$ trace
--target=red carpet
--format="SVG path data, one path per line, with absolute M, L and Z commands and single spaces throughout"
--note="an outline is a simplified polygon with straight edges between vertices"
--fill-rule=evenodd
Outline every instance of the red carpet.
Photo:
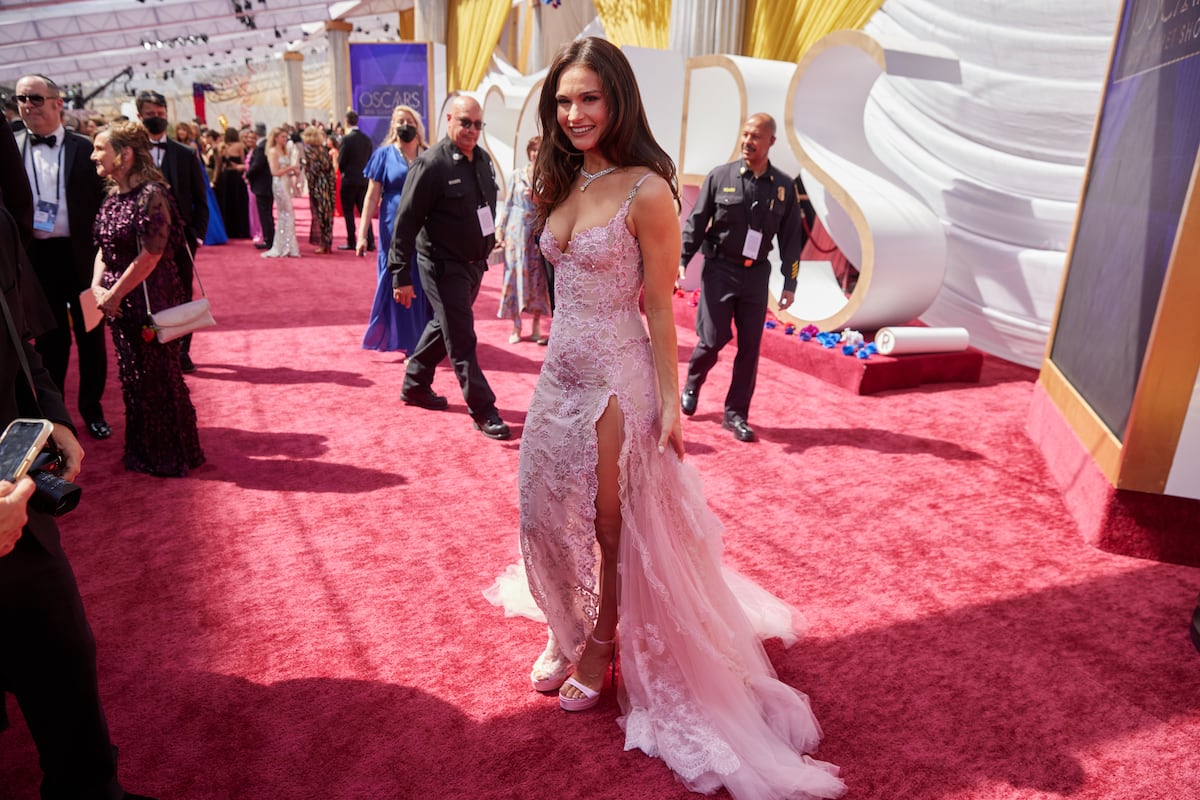
M 209 464 L 182 481 L 127 474 L 119 466 L 123 420 L 115 368 L 106 398 L 114 440 L 85 443 L 84 504 L 62 524 L 98 640 L 101 684 L 127 787 L 167 800 L 244 800 L 436 798 L 688 798 L 660 761 L 624 751 L 611 692 L 595 712 L 569 716 L 528 686 L 528 666 L 543 645 L 543 630 L 525 620 L 505 620 L 479 594 L 516 555 L 516 471 L 518 442 L 494 443 L 473 430 L 448 366 L 435 384 L 452 402 L 450 412 L 429 412 L 400 405 L 401 359 L 358 348 L 375 284 L 375 263 L 345 253 L 266 262 L 245 242 L 201 252 L 199 264 L 219 326 L 195 335 L 192 389 Z M 842 765 L 852 798 L 878 800 L 1193 799 L 1200 794 L 1200 658 L 1188 638 L 1188 623 L 1200 586 L 1200 569 L 1110 555 L 1084 543 L 1025 428 L 1035 373 L 988 357 L 980 381 L 859 397 L 764 359 L 751 420 L 762 441 L 741 445 L 718 425 L 732 352 L 716 368 L 684 433 L 715 510 L 727 523 L 728 561 L 805 610 L 811 634 L 789 650 L 767 644 L 781 677 L 810 694 L 827 735 L 819 757 Z M 518 437 L 544 349 L 530 343 L 507 345 L 508 323 L 494 318 L 501 275 L 492 270 L 477 305 L 481 362 Z M 14 728 L 0 735 L 0 798 L 30 800 L 37 796 L 36 756 L 15 703 L 8 698 Z M 680 356 L 685 360 L 695 337 L 680 327 Z

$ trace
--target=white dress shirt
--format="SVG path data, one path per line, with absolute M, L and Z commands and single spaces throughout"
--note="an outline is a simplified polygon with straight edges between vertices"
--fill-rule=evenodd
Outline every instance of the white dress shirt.
M 53 231 L 34 230 L 34 236 L 37 240 L 70 236 L 67 209 L 68 201 L 65 184 L 65 155 L 64 146 L 65 130 L 61 123 L 54 132 L 55 142 L 53 147 L 33 144 L 33 133 L 29 130 L 22 155 L 29 183 L 34 196 L 35 213 L 40 203 L 58 204 Z

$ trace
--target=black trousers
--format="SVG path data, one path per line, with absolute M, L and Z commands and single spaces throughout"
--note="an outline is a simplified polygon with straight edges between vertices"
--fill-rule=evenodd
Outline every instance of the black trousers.
M 347 233 L 347 245 L 352 247 L 356 245 L 357 238 L 356 225 L 356 214 L 361 216 L 369 183 L 347 182 L 344 176 L 340 189 L 340 200 Z M 367 247 L 371 248 L 375 247 L 373 226 L 368 225 L 367 238 Z
M 37 337 L 35 345 L 44 365 L 60 391 L 64 393 L 73 332 L 76 345 L 80 384 L 77 408 L 86 423 L 104 419 L 101 401 L 107 378 L 106 324 L 103 320 L 91 331 L 86 330 L 79 304 L 81 270 L 77 267 L 70 239 L 64 238 L 35 239 L 30 251 L 30 259 L 53 313 L 56 328 Z
M 254 194 L 255 201 L 258 212 L 263 233 L 264 241 L 268 246 L 273 245 L 275 230 L 275 222 L 273 214 L 273 195 L 270 194 L 266 195 Z
M 696 329 L 699 341 L 689 361 L 685 388 L 699 388 L 718 359 L 719 352 L 732 338 L 731 325 L 736 325 L 738 341 L 730 385 L 725 400 L 725 417 L 737 414 L 748 419 L 751 399 L 755 388 L 760 349 L 767 306 L 770 265 L 764 261 L 747 268 L 714 258 L 706 258 L 701 276 L 701 293 L 697 312 Z
M 116 758 L 98 693 L 95 642 L 88 623 L 71 566 L 61 551 L 49 553 L 27 529 L 12 552 L 0 560 L 0 688 L 15 695 L 38 751 L 43 777 L 41 796 L 44 800 L 116 800 L 125 796 L 117 778 Z
M 479 293 L 486 262 L 433 261 L 419 254 L 417 260 L 422 285 L 434 312 L 408 361 L 403 388 L 405 392 L 429 390 L 436 367 L 448 354 L 470 413 L 476 419 L 484 419 L 495 410 L 495 396 L 476 360 L 477 340 L 474 328 L 473 304 Z

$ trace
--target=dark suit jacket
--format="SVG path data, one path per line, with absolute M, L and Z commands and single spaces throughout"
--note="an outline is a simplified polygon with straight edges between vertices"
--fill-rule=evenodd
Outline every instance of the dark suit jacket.
M 26 172 L 23 167 L 20 150 L 16 143 L 15 135 L 8 125 L 0 125 L 0 204 L 5 205 L 18 224 L 23 244 L 27 249 L 32 238 L 33 213 L 34 203 Z
M 17 416 L 48 419 L 74 429 L 66 408 L 55 384 L 41 364 L 40 357 L 27 337 L 31 332 L 27 312 L 32 311 L 31 304 L 44 301 L 37 290 L 38 280 L 24 266 L 24 256 L 16 224 L 6 210 L 0 205 L 0 289 L 12 315 L 32 374 L 37 394 L 36 404 L 28 389 L 15 345 L 0 312 L 0 430 Z M 48 552 L 61 553 L 58 531 L 53 518 L 30 510 L 24 532 L 33 535 Z
M 87 137 L 65 130 L 63 162 L 70 240 L 76 263 L 76 286 L 63 287 L 76 295 L 91 284 L 92 275 L 97 247 L 94 243 L 93 228 L 98 211 L 106 193 L 104 184 L 91 161 L 92 143 Z M 17 143 L 24 159 L 29 157 L 25 155 L 29 135 L 28 131 L 16 132 Z M 54 190 L 50 189 L 48 197 L 54 198 Z M 43 192 L 43 200 L 48 196 Z
M 368 181 L 363 172 L 374 150 L 374 146 L 370 138 L 356 128 L 345 134 L 342 140 L 338 157 L 338 169 L 342 176 L 342 185 L 366 185 Z
M 246 172 L 246 176 L 252 192 L 256 195 L 269 197 L 273 196 L 272 185 L 272 177 L 268 160 L 265 151 L 266 138 L 258 141 L 252 154 Z
M 208 229 L 209 208 L 207 197 L 207 184 L 198 154 L 189 147 L 169 139 L 162 160 L 161 168 L 175 198 L 183 222 L 189 245 L 193 247 L 198 241 L 202 241 Z

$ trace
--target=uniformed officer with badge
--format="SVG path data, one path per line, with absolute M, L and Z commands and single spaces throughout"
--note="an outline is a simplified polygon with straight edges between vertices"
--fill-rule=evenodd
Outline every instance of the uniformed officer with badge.
M 699 392 L 721 349 L 732 339 L 731 324 L 737 327 L 738 345 L 722 423 L 739 441 L 750 442 L 756 437 L 748 422 L 749 407 L 755 386 L 760 346 L 768 299 L 770 268 L 768 260 L 773 238 L 778 240 L 784 280 L 779 306 L 786 309 L 794 300 L 800 253 L 806 240 L 793 179 L 769 163 L 768 152 L 775 141 L 776 123 L 771 116 L 757 112 L 744 123 L 740 136 L 742 159 L 713 169 L 704 180 L 696 203 L 683 229 L 680 275 L 682 281 L 687 265 L 698 249 L 704 256 L 696 330 L 700 339 L 689 361 L 687 377 L 681 397 L 682 413 L 691 416 L 696 410 Z
M 408 307 L 414 296 L 410 267 L 414 248 L 423 287 L 434 312 L 408 361 L 401 396 L 404 403 L 438 411 L 448 407 L 448 400 L 431 389 L 435 368 L 448 354 L 476 428 L 492 439 L 509 439 L 511 431 L 498 415 L 495 396 L 477 362 L 473 309 L 487 265 L 486 260 L 495 243 L 494 221 L 498 189 L 491 159 L 477 143 L 484 126 L 480 104 L 469 96 L 455 97 L 447 114 L 447 136 L 412 162 L 403 188 L 387 265 L 392 274 L 394 299 Z

